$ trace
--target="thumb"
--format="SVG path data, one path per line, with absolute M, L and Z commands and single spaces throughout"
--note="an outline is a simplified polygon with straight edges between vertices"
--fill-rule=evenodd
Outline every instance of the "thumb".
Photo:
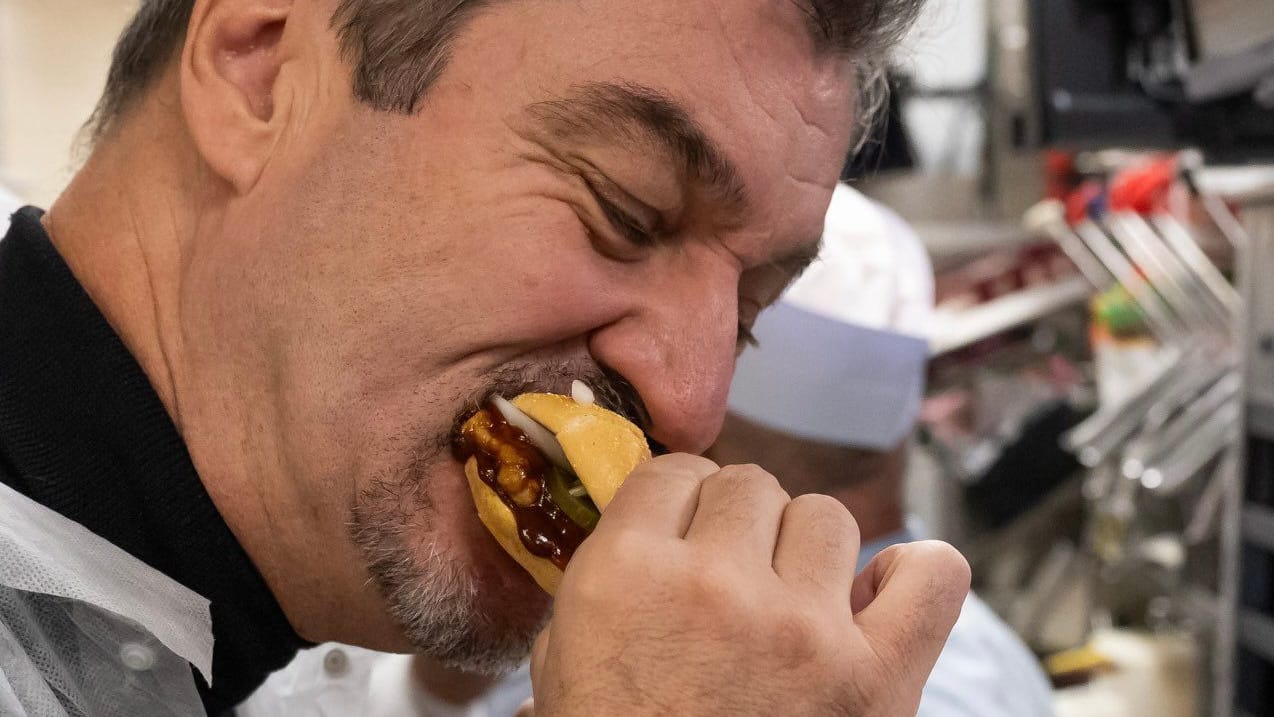
M 959 615 L 970 586 L 970 569 L 964 557 L 949 544 L 938 541 L 923 541 L 891 547 L 879 553 L 855 580 L 851 594 L 851 605 L 855 615 L 855 623 L 879 654 L 893 656 L 909 672 L 908 677 L 918 677 L 923 684 L 936 661 Z
M 538 686 L 544 673 L 545 664 L 550 636 L 551 623 L 541 631 L 533 645 L 530 661 L 530 670 L 533 688 Z
M 534 717 L 535 712 L 534 707 L 534 699 L 527 699 L 518 709 L 514 717 Z

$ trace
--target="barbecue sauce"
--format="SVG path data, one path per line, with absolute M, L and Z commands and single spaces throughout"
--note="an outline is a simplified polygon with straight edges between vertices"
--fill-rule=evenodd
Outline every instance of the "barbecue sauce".
M 475 458 L 480 479 L 490 487 L 513 513 L 521 542 L 532 555 L 550 560 L 557 567 L 564 570 L 572 555 L 587 535 L 587 531 L 572 520 L 553 502 L 545 485 L 545 477 L 551 466 L 522 430 L 507 423 L 495 408 L 483 408 L 479 415 L 464 424 L 453 446 L 457 458 L 463 463 L 470 457 Z M 525 469 L 526 480 L 533 482 L 535 498 L 529 505 L 519 505 L 500 484 L 497 478 L 501 465 L 498 457 L 483 448 L 474 433 L 485 427 L 501 445 L 515 451 Z

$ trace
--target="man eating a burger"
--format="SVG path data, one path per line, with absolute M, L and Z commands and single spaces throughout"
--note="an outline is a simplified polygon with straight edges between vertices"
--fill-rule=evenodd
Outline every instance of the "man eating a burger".
M 842 505 L 813 495 L 792 499 L 761 469 L 696 459 L 720 428 L 734 358 L 753 320 L 815 253 L 826 209 L 874 64 L 915 14 L 916 0 L 551 2 L 534 0 L 145 0 L 117 46 L 85 164 L 50 210 L 20 209 L 0 250 L 0 564 L 34 567 L 0 575 L 0 638 L 18 659 L 0 664 L 10 697 L 31 712 L 57 705 L 68 714 L 225 713 L 305 645 L 332 640 L 383 650 L 416 651 L 457 667 L 497 671 L 533 652 L 533 681 L 539 714 L 903 714 L 911 712 L 967 589 L 967 566 L 949 546 L 924 542 L 882 554 L 856 579 L 857 526 Z M 527 552 L 559 571 L 554 600 L 490 530 L 504 513 L 474 506 L 489 489 L 522 533 L 516 514 L 553 490 L 552 462 L 502 482 L 501 467 L 453 448 L 474 415 L 525 394 L 569 394 L 576 379 L 647 435 L 658 456 L 640 462 L 608 501 L 589 494 L 597 525 L 569 554 Z M 570 437 L 531 407 L 520 407 L 569 453 Z M 580 466 L 558 488 L 593 490 Z

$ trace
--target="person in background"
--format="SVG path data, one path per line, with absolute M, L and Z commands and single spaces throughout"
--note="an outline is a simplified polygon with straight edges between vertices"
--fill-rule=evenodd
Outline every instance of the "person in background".
M 760 315 L 753 332 L 757 343 L 740 357 L 731 386 L 726 424 L 707 456 L 721 464 L 756 463 L 774 474 L 789 494 L 823 493 L 839 499 L 856 516 L 861 534 L 860 569 L 880 551 L 920 538 L 923 529 L 905 517 L 903 484 L 908 446 L 923 392 L 927 355 L 926 333 L 933 300 L 933 275 L 925 250 L 914 233 L 896 214 L 842 184 L 836 190 L 826 220 L 823 246 L 818 260 L 789 288 L 776 306 Z M 1052 714 L 1049 685 L 1035 658 L 1017 637 L 978 597 L 970 595 L 922 694 L 919 716 L 1038 717 Z

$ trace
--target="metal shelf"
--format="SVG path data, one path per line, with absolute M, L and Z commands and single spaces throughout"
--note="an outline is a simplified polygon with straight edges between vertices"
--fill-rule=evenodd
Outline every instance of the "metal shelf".
M 1241 644 L 1267 661 L 1274 662 L 1274 619 L 1264 614 L 1250 610 L 1245 610 L 1241 613 L 1238 638 Z
M 1024 246 L 1041 241 L 1040 237 L 1023 229 L 1020 222 L 968 221 L 953 221 L 946 219 L 940 221 L 913 221 L 912 227 L 930 255 L 935 268 L 940 272 L 944 269 L 953 268 L 991 252 Z
M 931 326 L 930 348 L 933 355 L 938 355 L 964 347 L 1002 332 L 1044 317 L 1066 307 L 1080 303 L 1093 294 L 1093 289 L 1082 277 L 1074 276 L 1049 284 L 1018 291 L 967 309 L 935 312 Z
M 1271 280 L 1274 263 L 1274 165 L 1268 167 L 1210 171 L 1195 178 L 1205 191 L 1218 191 L 1228 200 L 1240 202 L 1245 240 L 1235 243 L 1239 253 L 1236 263 L 1238 285 L 1243 293 L 1247 323 L 1241 330 L 1245 335 L 1245 377 L 1247 401 L 1247 433 L 1274 440 L 1274 403 L 1270 391 L 1274 384 L 1274 361 L 1263 345 L 1274 328 L 1269 314 L 1274 307 L 1274 284 Z M 1241 608 L 1237 593 L 1230 597 L 1227 613 L 1233 615 L 1231 644 L 1241 645 L 1267 662 L 1274 664 L 1274 616 L 1263 610 Z M 1242 503 L 1237 521 L 1227 514 L 1228 523 L 1235 523 L 1236 540 L 1274 552 L 1274 511 L 1262 505 Z M 1218 698 L 1229 701 L 1227 712 L 1233 715 L 1235 689 L 1242 691 L 1254 680 L 1262 679 L 1262 671 L 1239 670 L 1231 659 L 1225 669 L 1216 673 L 1234 681 L 1218 684 Z M 1262 489 L 1270 477 L 1245 456 L 1244 481 L 1246 490 Z M 1222 574 L 1229 590 L 1236 591 L 1245 580 L 1237 564 L 1232 562 Z M 1227 555 L 1230 561 L 1237 560 L 1234 550 Z M 1235 491 L 1236 503 L 1243 498 Z
M 1260 505 L 1248 504 L 1243 509 L 1241 525 L 1243 538 L 1248 542 L 1269 551 L 1274 552 L 1274 510 Z
M 1274 200 L 1274 165 L 1254 165 L 1246 166 L 1208 167 L 1195 173 L 1195 181 L 1203 192 L 1224 197 L 1227 201 L 1258 202 Z
M 1274 441 L 1274 405 L 1263 400 L 1249 399 L 1247 407 L 1247 426 L 1249 434 L 1268 441 Z

